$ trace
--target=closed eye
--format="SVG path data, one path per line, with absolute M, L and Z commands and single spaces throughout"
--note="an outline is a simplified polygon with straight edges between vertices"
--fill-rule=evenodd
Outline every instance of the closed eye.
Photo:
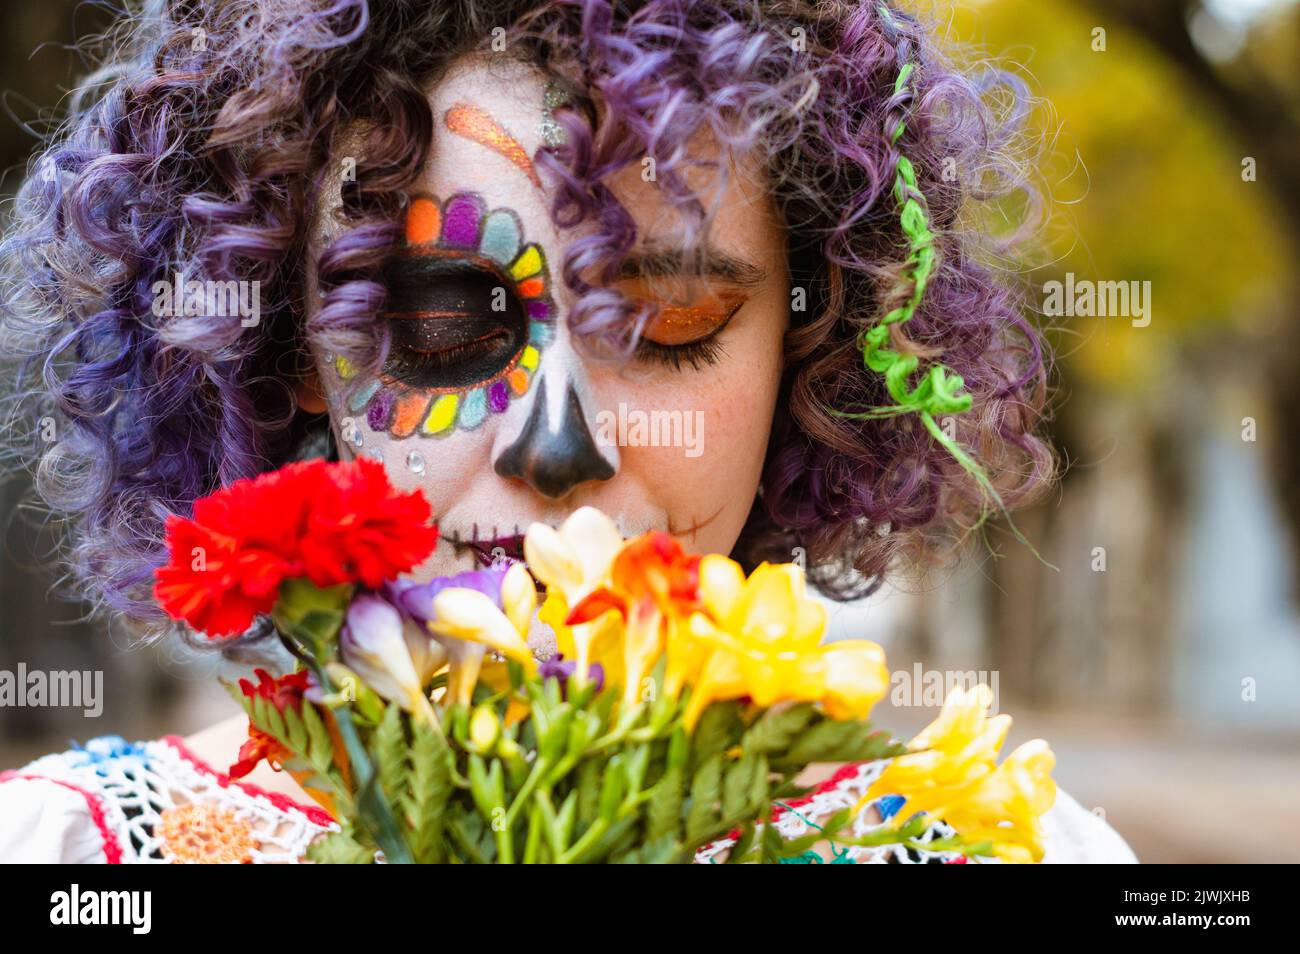
M 392 345 L 384 371 L 388 377 L 416 387 L 434 389 L 462 389 L 476 386 L 496 376 L 509 367 L 527 343 L 527 318 L 512 285 L 493 270 L 458 253 L 453 257 L 423 252 L 398 256 L 383 269 L 388 295 L 385 316 L 391 329 Z

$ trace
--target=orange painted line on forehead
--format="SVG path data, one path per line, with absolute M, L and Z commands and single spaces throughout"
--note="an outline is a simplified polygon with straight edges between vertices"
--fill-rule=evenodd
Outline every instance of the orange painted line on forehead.
M 475 106 L 460 104 L 448 109 L 444 115 L 444 123 L 451 132 L 472 140 L 502 155 L 527 175 L 534 186 L 540 188 L 541 183 L 529 155 L 522 145 L 488 114 Z

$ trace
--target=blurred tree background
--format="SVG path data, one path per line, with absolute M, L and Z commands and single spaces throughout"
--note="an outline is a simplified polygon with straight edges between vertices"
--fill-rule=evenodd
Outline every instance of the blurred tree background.
M 1047 736 L 1061 757 L 1058 779 L 1085 804 L 1107 815 L 1145 860 L 1300 860 L 1300 627 L 1296 598 L 1300 573 L 1300 423 L 1292 399 L 1300 368 L 1297 250 L 1300 246 L 1300 12 L 1291 0 L 987 0 L 921 6 L 954 45 L 1003 57 L 1042 99 L 1030 124 L 1043 149 L 1040 187 L 1053 199 L 1038 254 L 1027 273 L 1032 302 L 1044 308 L 1048 281 L 1150 281 L 1149 324 L 1120 317 L 1043 317 L 1057 350 L 1055 438 L 1065 469 L 1058 492 L 1016 520 L 1056 573 L 1005 534 L 992 536 L 992 555 L 922 588 L 880 600 L 891 661 L 921 658 L 933 669 L 998 669 L 1001 707 L 1018 715 L 1016 737 Z M 1285 818 L 1292 834 L 1278 841 L 1276 830 L 1227 843 L 1195 832 L 1199 821 L 1230 801 L 1247 817 Z
M 88 606 L 69 600 L 50 567 L 59 531 L 41 512 L 24 506 L 31 495 L 26 480 L 0 481 L 0 670 L 16 672 L 20 661 L 30 670 L 98 670 L 103 672 L 103 711 L 97 719 L 87 720 L 80 709 L 6 707 L 0 710 L 0 768 L 7 768 L 97 735 L 114 733 L 141 739 L 172 732 L 186 734 L 229 714 L 229 699 L 212 678 L 213 665 L 176 646 L 139 647 L 103 620 L 87 618 Z M 116 4 L 81 0 L 9 0 L 0 11 L 0 200 L 11 197 L 24 177 L 30 152 L 55 127 L 68 92 L 95 66 L 77 50 L 77 41 L 101 35 L 116 18 Z
M 1030 130 L 1043 144 L 1040 184 L 1052 207 L 1026 281 L 1041 308 L 1046 281 L 1150 281 L 1150 324 L 1136 328 L 1128 317 L 1046 317 L 1058 354 L 1053 435 L 1066 467 L 1059 489 L 1016 521 L 1056 572 L 1002 534 L 990 534 L 992 550 L 917 587 L 886 591 L 862 607 L 835 611 L 836 634 L 869 635 L 885 644 L 895 667 L 996 671 L 1001 709 L 1017 715 L 1011 744 L 1038 734 L 1050 739 L 1059 756 L 1058 778 L 1083 804 L 1105 814 L 1146 861 L 1300 860 L 1300 559 L 1300 419 L 1291 400 L 1300 371 L 1297 251 L 1300 246 L 1300 10 L 1293 0 L 916 0 L 903 4 L 930 18 L 955 47 L 971 46 L 1013 67 L 1040 98 Z M 107 702 L 100 729 L 60 710 L 6 710 L 0 717 L 0 767 L 106 730 L 137 737 L 194 730 L 229 712 L 207 672 L 170 651 L 122 652 L 101 623 L 76 622 L 83 610 L 45 598 L 51 579 L 37 570 L 53 536 L 20 516 L 8 522 L 0 578 L 0 668 L 103 668 Z M 103 28 L 113 13 L 107 5 L 63 0 L 7 2 L 1 38 L 0 196 L 16 188 L 35 138 L 86 66 L 70 44 Z M 880 712 L 880 723 L 905 731 L 926 721 L 932 712 L 906 707 Z M 0 515 L 13 512 L 23 487 L 0 487 Z M 1244 823 L 1227 836 L 1218 818 L 1227 804 Z

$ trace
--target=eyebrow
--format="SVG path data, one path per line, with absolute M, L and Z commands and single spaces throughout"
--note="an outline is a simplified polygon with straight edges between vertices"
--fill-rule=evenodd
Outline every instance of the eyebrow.
M 679 276 L 683 275 L 715 278 L 746 288 L 758 287 L 766 280 L 766 272 L 757 265 L 731 255 L 711 246 L 707 246 L 690 256 L 680 250 L 654 249 L 629 254 L 620 265 L 616 277 L 620 280 Z

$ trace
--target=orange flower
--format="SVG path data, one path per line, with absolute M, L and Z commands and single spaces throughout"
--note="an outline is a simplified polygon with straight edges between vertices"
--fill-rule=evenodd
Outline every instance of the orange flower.
M 698 589 L 700 557 L 686 554 L 677 540 L 665 532 L 651 532 L 629 542 L 619 552 L 611 565 L 608 584 L 593 591 L 573 608 L 565 621 L 570 626 L 590 622 L 610 611 L 618 612 L 625 620 L 623 655 L 624 705 L 629 706 L 637 704 L 644 679 L 662 654 L 669 631 L 701 608 Z
M 238 761 L 231 765 L 227 773 L 231 779 L 239 779 L 251 773 L 261 761 L 265 760 L 277 770 L 286 762 L 293 757 L 293 753 L 283 746 L 278 740 L 250 724 L 248 738 L 241 747 L 238 754 Z
M 259 667 L 253 673 L 259 682 L 255 684 L 246 679 L 239 679 L 240 689 L 246 697 L 267 699 L 282 714 L 288 707 L 300 712 L 304 696 L 309 684 L 309 672 L 301 670 L 275 678 Z M 249 723 L 249 737 L 239 750 L 238 761 L 231 766 L 228 772 L 230 778 L 237 779 L 248 775 L 264 759 L 276 769 L 293 757 L 293 753 L 272 736 Z

